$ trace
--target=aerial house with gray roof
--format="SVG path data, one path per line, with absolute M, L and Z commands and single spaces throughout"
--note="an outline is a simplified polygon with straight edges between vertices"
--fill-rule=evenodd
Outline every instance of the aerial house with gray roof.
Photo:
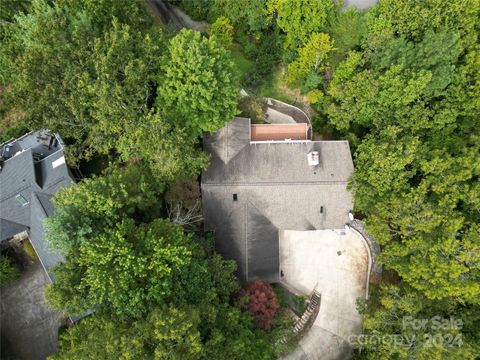
M 349 212 L 353 209 L 352 195 L 347 189 L 347 184 L 353 173 L 353 164 L 348 141 L 312 141 L 309 137 L 308 124 L 272 124 L 252 125 L 248 118 L 235 118 L 215 134 L 204 136 L 204 149 L 211 157 L 211 162 L 207 170 L 203 172 L 201 183 L 205 230 L 214 232 L 216 250 L 227 258 L 235 260 L 238 265 L 238 274 L 242 281 L 261 279 L 271 282 L 280 281 L 282 271 L 279 267 L 279 234 L 285 230 L 304 231 L 330 229 L 344 229 L 349 220 Z
M 18 233 L 27 232 L 32 245 L 43 267 L 53 282 L 53 277 L 49 270 L 65 260 L 58 252 L 49 249 L 44 238 L 43 225 L 43 220 L 53 214 L 54 208 L 50 198 L 63 187 L 69 186 L 73 181 L 65 160 L 64 149 L 64 143 L 58 134 L 53 134 L 48 131 L 30 132 L 19 139 L 13 139 L 0 145 L 0 241 L 8 240 Z

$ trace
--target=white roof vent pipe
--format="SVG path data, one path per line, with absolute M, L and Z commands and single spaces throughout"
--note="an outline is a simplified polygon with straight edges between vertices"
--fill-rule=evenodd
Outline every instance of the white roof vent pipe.
M 319 165 L 319 152 L 317 151 L 311 151 L 313 152 L 309 152 L 307 156 L 308 160 L 308 164 L 311 166 L 315 166 Z

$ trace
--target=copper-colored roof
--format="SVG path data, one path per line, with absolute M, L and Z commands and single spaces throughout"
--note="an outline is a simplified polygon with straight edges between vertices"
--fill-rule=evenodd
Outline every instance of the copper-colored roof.
M 307 132 L 308 128 L 306 123 L 297 123 L 293 124 L 251 124 L 251 141 L 282 141 L 287 139 L 292 140 L 307 140 Z

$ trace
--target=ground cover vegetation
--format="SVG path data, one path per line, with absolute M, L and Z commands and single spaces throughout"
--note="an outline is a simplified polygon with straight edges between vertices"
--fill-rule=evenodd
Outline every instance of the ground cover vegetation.
M 18 278 L 20 272 L 18 267 L 15 263 L 12 258 L 2 254 L 1 256 L 0 254 L 0 286 L 4 286 Z
M 206 235 L 187 231 L 169 221 L 164 202 L 165 193 L 184 182 L 196 178 L 209 161 L 199 147 L 201 132 L 214 132 L 236 114 L 240 85 L 255 95 L 272 95 L 291 102 L 301 99 L 313 117 L 314 132 L 321 136 L 348 138 L 353 152 L 356 171 L 350 185 L 355 197 L 355 211 L 364 218 L 369 232 L 382 248 L 379 258 L 385 271 L 382 282 L 372 286 L 369 302 L 360 303 L 365 335 L 394 335 L 406 343 L 399 347 L 383 341 L 359 343 L 356 355 L 358 359 L 474 359 L 480 351 L 480 133 L 477 122 L 480 115 L 480 3 L 476 0 L 383 0 L 364 12 L 327 0 L 172 0 L 195 18 L 210 22 L 209 35 L 186 30 L 174 34 L 152 22 L 141 2 L 113 1 L 37 1 L 1 2 L 0 51 L 0 139 L 5 139 L 31 129 L 47 127 L 62 134 L 69 144 L 69 160 L 73 165 L 88 159 L 107 159 L 107 170 L 55 196 L 56 215 L 45 223 L 51 246 L 62 252 L 68 261 L 56 270 L 57 282 L 46 293 L 51 304 L 74 316 L 93 308 L 97 311 L 61 336 L 59 358 L 210 358 L 267 359 L 279 355 L 279 339 L 284 338 L 288 319 L 276 317 L 267 333 L 253 326 L 252 319 L 236 301 L 239 289 L 234 277 L 234 265 L 214 255 Z M 460 319 L 463 325 L 440 329 L 406 327 L 403 318 L 428 319 L 435 317 Z M 241 101 L 241 113 L 262 122 L 262 102 L 254 96 Z M 253 309 L 274 309 L 253 298 Z

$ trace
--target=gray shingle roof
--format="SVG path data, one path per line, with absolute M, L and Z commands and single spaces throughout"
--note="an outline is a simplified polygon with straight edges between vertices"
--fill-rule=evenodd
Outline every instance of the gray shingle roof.
M 211 154 L 215 154 L 215 160 L 220 161 L 224 164 L 226 164 L 246 147 L 244 146 L 250 142 L 250 127 L 245 125 L 245 121 L 241 121 L 249 119 L 235 118 L 234 120 L 226 124 L 223 128 L 219 130 L 214 135 L 206 134 L 204 137 L 204 145 L 207 152 Z
M 204 212 L 205 230 L 215 231 L 215 243 L 217 251 L 226 257 L 237 261 L 239 277 L 247 281 L 259 278 L 274 282 L 278 280 L 278 230 L 303 230 L 343 228 L 348 221 L 348 213 L 353 208 L 352 196 L 346 187 L 353 172 L 353 165 L 348 141 L 314 141 L 297 143 L 260 143 L 250 144 L 250 119 L 236 118 L 216 134 L 204 136 L 204 148 L 211 156 L 210 166 L 202 175 L 202 197 Z M 321 161 L 317 167 L 308 166 L 307 155 L 310 151 L 319 151 Z M 233 194 L 237 194 L 237 201 L 233 201 Z
M 30 202 L 32 190 L 40 190 L 35 181 L 35 176 L 32 153 L 30 148 L 5 162 L 2 170 L 0 173 L 0 218 L 26 226 L 30 226 L 30 205 L 22 206 L 17 199 L 17 195 L 21 195 L 27 202 Z
M 28 230 L 31 242 L 42 264 L 47 272 L 53 267 L 63 261 L 63 257 L 56 252 L 48 249 L 44 237 L 43 220 L 54 212 L 54 207 L 50 200 L 52 196 L 64 186 L 68 186 L 73 181 L 70 176 L 69 171 L 64 160 L 64 154 L 61 140 L 57 135 L 53 138 L 50 148 L 37 140 L 40 133 L 35 132 L 26 135 L 19 139 L 4 145 L 0 146 L 0 153 L 5 153 L 4 149 L 9 149 L 9 154 L 0 172 L 0 241 L 7 239 L 21 231 Z
M 205 150 L 212 155 L 211 165 L 202 175 L 202 184 L 268 184 L 293 183 L 344 182 L 348 180 L 354 170 L 348 141 L 315 141 L 295 143 L 258 143 L 250 145 L 249 137 L 245 138 L 249 128 L 249 119 L 237 118 L 227 126 L 229 135 L 225 136 L 226 130 L 222 129 L 218 135 L 210 135 L 205 138 Z M 310 151 L 320 151 L 320 164 L 314 168 L 308 166 L 307 155 Z M 236 129 L 241 134 L 237 137 Z
M 0 239 L 6 239 L 24 231 L 28 230 L 28 227 L 5 219 L 0 219 Z
M 31 220 L 29 236 L 31 242 L 43 266 L 46 270 L 53 281 L 53 275 L 48 271 L 60 263 L 65 261 L 62 255 L 55 251 L 50 249 L 44 238 L 43 222 L 48 216 L 48 215 L 37 194 L 33 192 L 32 196 L 31 211 Z M 51 205 L 47 207 L 54 207 Z
M 61 164 L 57 166 L 53 167 L 54 162 L 62 159 L 60 158 L 64 157 L 63 151 L 59 151 L 55 153 L 40 161 L 35 164 L 36 174 L 36 179 L 38 184 L 42 189 L 43 192 L 50 194 L 55 194 L 58 190 L 60 186 L 67 186 L 71 183 L 71 179 L 69 175 L 66 163 Z

